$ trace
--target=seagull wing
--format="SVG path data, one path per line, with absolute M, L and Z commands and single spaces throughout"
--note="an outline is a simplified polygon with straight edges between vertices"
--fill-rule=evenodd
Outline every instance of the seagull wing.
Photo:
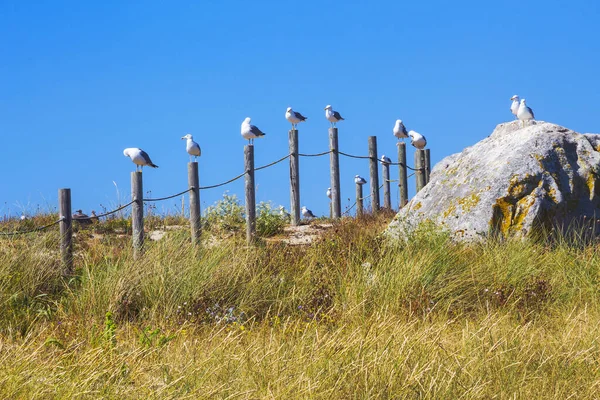
M 294 111 L 294 116 L 300 120 L 303 121 L 305 121 L 307 118 L 302 115 L 301 113 L 297 112 Z
M 250 132 L 256 136 L 264 136 L 265 134 L 257 127 L 253 125 L 250 125 Z
M 148 166 L 155 168 L 158 168 L 158 166 L 152 163 L 152 162 L 148 154 L 144 151 L 140 149 L 140 154 Z
M 335 119 L 340 120 L 344 120 L 344 118 L 338 113 L 340 112 L 334 111 L 333 115 Z
M 527 107 L 527 109 L 534 119 L 535 119 L 534 113 L 532 109 L 529 107 Z

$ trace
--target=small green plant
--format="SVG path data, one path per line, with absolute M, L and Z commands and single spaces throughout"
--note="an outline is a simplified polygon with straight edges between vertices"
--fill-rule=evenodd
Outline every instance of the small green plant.
M 103 337 L 106 343 L 111 347 L 116 346 L 116 329 L 117 327 L 115 321 L 114 323 L 113 315 L 109 310 L 105 315 Z
M 245 222 L 245 214 L 244 209 L 236 195 L 229 195 L 227 192 L 223 194 L 223 198 L 207 208 L 204 215 L 204 222 L 207 228 L 215 230 L 236 231 L 241 229 Z
M 161 330 L 159 328 L 153 329 L 150 327 L 145 327 L 140 333 L 138 337 L 138 341 L 141 346 L 148 348 L 155 346 L 160 347 L 164 346 L 167 343 L 175 338 L 175 335 L 171 335 L 161 334 Z
M 258 208 L 256 223 L 257 234 L 262 237 L 272 236 L 282 232 L 284 227 L 289 221 L 289 215 L 283 206 L 280 206 L 277 210 L 273 209 L 271 202 L 260 202 Z

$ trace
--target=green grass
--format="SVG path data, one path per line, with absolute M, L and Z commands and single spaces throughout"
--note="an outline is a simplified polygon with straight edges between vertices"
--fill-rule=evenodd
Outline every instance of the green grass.
M 423 229 L 404 242 L 388 243 L 380 234 L 392 215 L 340 221 L 315 244 L 303 248 L 269 243 L 247 248 L 240 232 L 204 249 L 193 249 L 189 243 L 188 230 L 170 231 L 161 241 L 148 243 L 143 259 L 132 261 L 129 238 L 110 234 L 96 240 L 81 234 L 76 240 L 76 273 L 64 279 L 58 260 L 56 232 L 0 240 L 0 398 L 103 398 L 126 399 L 153 398 L 438 398 L 442 399 L 519 398 L 597 398 L 600 391 L 600 318 L 599 295 L 600 248 L 594 244 L 575 246 L 565 242 L 497 241 L 471 245 L 454 243 L 443 233 Z

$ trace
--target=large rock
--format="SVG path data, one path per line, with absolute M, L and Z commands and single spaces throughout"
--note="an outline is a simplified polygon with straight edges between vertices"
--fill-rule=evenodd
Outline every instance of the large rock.
M 470 239 L 498 235 L 503 237 L 526 236 L 542 227 L 567 227 L 577 219 L 600 217 L 600 135 L 578 133 L 557 125 L 540 121 L 522 129 L 518 121 L 498 125 L 491 136 L 462 151 L 444 158 L 432 170 L 429 183 L 400 211 L 388 229 L 388 233 L 397 234 L 412 230 L 422 221 L 429 221 L 451 231 L 458 238 Z

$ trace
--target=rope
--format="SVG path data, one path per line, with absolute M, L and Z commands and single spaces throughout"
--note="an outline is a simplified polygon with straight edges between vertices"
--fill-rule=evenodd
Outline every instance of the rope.
M 255 167 L 255 171 L 256 171 L 267 168 L 276 164 L 290 157 L 292 155 L 290 154 L 287 155 L 269 164 L 256 168 Z
M 308 157 L 316 157 L 328 154 L 332 152 L 332 150 L 330 150 L 325 152 L 313 154 L 308 154 L 298 153 L 299 156 Z
M 359 159 L 376 159 L 375 157 L 365 156 L 359 156 L 353 155 L 339 151 L 337 152 L 340 154 L 349 157 Z
M 150 199 L 144 199 L 141 201 L 148 202 L 154 202 L 166 200 L 179 196 L 188 192 L 194 189 L 194 187 L 191 187 L 182 192 L 169 196 L 160 198 Z
M 210 189 L 218 187 L 223 186 L 243 177 L 246 173 L 247 172 L 243 172 L 243 173 L 225 182 L 218 184 L 207 186 L 203 186 L 199 187 L 199 191 L 200 190 Z
M 93 216 L 91 216 L 87 218 L 78 218 L 78 220 L 88 220 L 94 218 L 99 218 L 107 216 L 115 213 L 129 206 L 135 202 L 133 201 L 131 201 L 131 202 L 116 209 L 99 215 Z
M 61 222 L 65 219 L 62 216 L 60 219 L 44 226 L 34 228 L 34 229 L 29 230 L 25 231 L 5 232 L 0 232 L 0 236 L 8 236 L 19 235 L 36 232 L 44 230 Z
M 396 162 L 398 163 L 391 162 L 389 163 L 384 163 L 390 165 L 401 166 L 405 167 L 410 170 L 415 171 L 424 170 L 424 168 L 416 168 L 416 169 L 404 164 L 405 163 Z M 381 160 L 380 161 L 381 163 Z

